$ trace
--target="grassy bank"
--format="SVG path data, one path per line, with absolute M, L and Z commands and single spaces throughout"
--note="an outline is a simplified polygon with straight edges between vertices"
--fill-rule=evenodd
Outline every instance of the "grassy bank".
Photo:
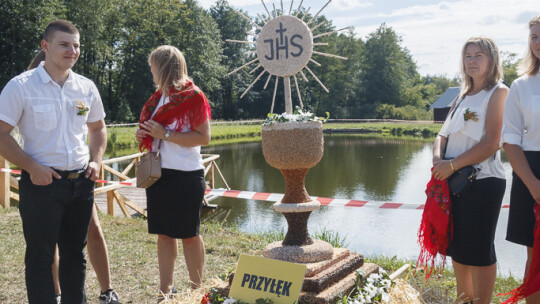
M 101 223 L 108 243 L 113 286 L 119 292 L 123 303 L 154 303 L 159 284 L 156 249 L 156 237 L 148 234 L 145 220 L 100 215 Z M 257 234 L 246 234 L 233 227 L 214 222 L 205 221 L 201 226 L 201 233 L 205 242 L 207 255 L 203 285 L 208 288 L 221 280 L 236 267 L 236 263 L 241 253 L 260 255 L 265 245 L 283 237 L 283 232 L 265 232 Z M 26 292 L 24 280 L 24 242 L 18 209 L 12 208 L 0 211 L 0 226 L 3 230 L 0 234 L 0 256 L 4 257 L 0 271 L 0 303 L 26 303 Z M 401 276 L 420 292 L 426 303 L 451 303 L 455 297 L 456 289 L 452 271 L 447 269 L 441 276 L 426 283 L 420 271 L 415 276 L 410 272 Z M 204 290 L 196 293 L 186 292 L 189 285 L 187 273 L 181 252 L 180 251 L 174 278 L 175 284 L 181 292 L 177 303 L 199 303 Z M 97 303 L 99 287 L 95 274 L 90 263 L 88 263 L 86 287 L 90 303 Z M 379 265 L 391 273 L 409 261 L 385 257 L 369 257 L 365 260 Z M 518 286 L 520 282 L 514 278 L 497 278 L 496 292 L 508 291 Z M 334 245 L 346 245 L 348 242 L 335 233 L 323 230 L 314 236 L 335 242 Z M 493 303 L 503 302 L 498 298 L 494 298 Z M 212 218 L 207 214 L 202 218 Z
M 384 138 L 395 138 L 432 141 L 441 127 L 441 124 L 427 123 L 400 123 L 375 122 L 373 123 L 328 123 L 324 124 L 324 129 L 329 130 L 342 131 L 346 129 L 359 133 L 368 133 L 372 136 Z M 244 142 L 260 141 L 261 135 L 261 122 L 233 123 L 216 123 L 211 125 L 212 137 L 210 145 L 215 145 Z M 135 147 L 138 146 L 133 135 L 138 127 L 112 127 L 108 129 L 108 147 L 121 148 Z

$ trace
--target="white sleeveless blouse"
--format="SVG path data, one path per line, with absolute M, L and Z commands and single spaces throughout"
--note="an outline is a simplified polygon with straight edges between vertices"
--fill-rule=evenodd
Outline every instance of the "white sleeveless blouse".
M 162 140 L 161 147 L 161 162 L 162 168 L 172 169 L 184 171 L 192 171 L 204 169 L 204 166 L 200 152 L 201 148 L 200 146 L 190 147 L 181 146 L 181 145 L 164 140 Z M 153 117 L 159 108 L 163 105 L 169 103 L 169 97 L 165 97 L 165 99 L 163 94 L 151 117 Z M 153 139 L 152 151 L 158 151 L 159 139 Z M 174 124 L 165 126 L 166 130 L 174 131 L 176 126 Z M 191 131 L 189 127 L 185 127 L 181 132 L 187 132 Z
M 484 90 L 472 96 L 466 96 L 459 104 L 460 98 L 457 102 L 459 105 L 453 116 L 449 115 L 439 133 L 440 135 L 448 138 L 447 147 L 445 158 L 454 158 L 458 156 L 471 148 L 485 137 L 486 130 L 485 126 L 487 109 L 490 98 L 495 89 L 504 84 L 499 83 L 490 90 Z M 480 171 L 477 176 L 478 179 L 493 177 L 505 179 L 505 173 L 500 158 L 500 151 L 496 151 L 495 157 L 491 156 L 476 166 Z M 476 113 L 477 120 L 469 119 L 465 121 L 465 113 Z

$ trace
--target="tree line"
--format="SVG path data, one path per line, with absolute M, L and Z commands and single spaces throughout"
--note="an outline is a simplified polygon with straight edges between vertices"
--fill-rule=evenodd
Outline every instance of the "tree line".
M 107 115 L 107 122 L 137 122 L 141 107 L 154 90 L 147 56 L 155 47 L 168 43 L 179 48 L 185 55 L 190 75 L 206 94 L 211 104 L 214 119 L 233 120 L 265 117 L 270 110 L 273 92 L 273 77 L 266 90 L 264 80 L 259 80 L 244 97 L 239 97 L 250 85 L 257 73 L 250 74 L 253 65 L 229 76 L 228 72 L 256 58 L 253 45 L 224 42 L 228 39 L 251 41 L 254 37 L 247 33 L 254 32 L 253 25 L 234 11 L 226 0 L 218 0 L 206 11 L 194 0 L 175 1 L 164 0 L 1 0 L 0 8 L 0 87 L 4 87 L 9 80 L 23 71 L 40 47 L 41 35 L 47 23 L 54 19 L 63 18 L 74 22 L 81 34 L 81 55 L 73 70 L 95 81 L 99 89 Z M 431 119 L 430 105 L 450 86 L 458 85 L 459 80 L 435 75 L 421 76 L 410 53 L 402 44 L 402 40 L 390 26 L 382 25 L 363 40 L 354 34 L 353 30 L 320 38 L 315 42 L 327 42 L 328 46 L 317 46 L 315 50 L 346 57 L 346 61 L 317 55 L 313 57 L 321 66 L 310 64 L 310 68 L 331 92 L 327 94 L 309 74 L 307 83 L 299 76 L 299 89 L 305 107 L 319 115 L 329 112 L 333 118 L 368 118 Z M 314 22 L 323 24 L 314 31 L 314 35 L 336 30 L 331 21 L 321 14 Z M 505 61 L 505 72 L 514 77 L 517 62 L 515 54 L 507 54 Z M 284 112 L 283 97 L 283 83 L 277 89 L 275 113 Z M 308 21 L 312 16 L 302 7 L 298 17 Z M 253 17 L 254 22 L 263 25 L 259 17 Z M 293 104 L 298 104 L 297 97 L 293 93 Z

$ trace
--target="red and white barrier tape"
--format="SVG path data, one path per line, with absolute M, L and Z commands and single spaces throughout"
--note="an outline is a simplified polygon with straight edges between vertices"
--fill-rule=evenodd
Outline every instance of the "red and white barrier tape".
M 0 172 L 10 173 L 15 174 L 21 174 L 21 170 L 5 169 L 7 168 L 0 168 Z
M 311 196 L 311 198 L 320 202 L 322 206 L 328 206 L 365 207 L 383 209 L 406 209 L 423 210 L 425 204 L 403 203 L 357 200 L 341 199 L 322 197 Z M 205 194 L 226 197 L 248 199 L 269 201 L 278 202 L 283 198 L 284 194 L 244 191 L 220 189 L 207 189 Z M 508 208 L 510 205 L 503 205 L 502 208 Z
M 403 209 L 424 210 L 424 204 L 410 203 L 402 203 L 373 201 L 341 199 L 322 197 L 311 196 L 311 198 L 320 202 L 322 206 L 328 206 L 365 207 L 383 209 Z M 258 200 L 277 202 L 283 198 L 284 194 L 276 193 L 270 193 L 221 189 L 207 189 L 205 193 L 207 195 L 235 198 Z M 135 186 L 135 183 L 101 180 L 96 180 L 97 183 L 119 184 L 127 186 Z M 16 174 L 21 174 L 21 170 L 16 170 L 0 168 L 0 172 Z M 509 208 L 509 205 L 503 205 L 502 208 Z

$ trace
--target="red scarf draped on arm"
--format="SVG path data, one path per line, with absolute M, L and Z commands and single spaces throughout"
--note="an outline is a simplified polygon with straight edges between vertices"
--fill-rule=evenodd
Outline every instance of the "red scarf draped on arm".
M 496 295 L 498 296 L 511 295 L 511 297 L 502 303 L 505 304 L 516 303 L 521 300 L 535 293 L 540 291 L 540 205 L 535 202 L 535 215 L 536 221 L 534 233 L 533 254 L 528 274 L 523 283 L 517 288 L 507 293 Z
M 163 125 L 168 126 L 174 123 L 174 131 L 179 132 L 189 126 L 191 130 L 197 127 L 206 121 L 211 119 L 211 109 L 206 97 L 202 91 L 190 81 L 187 81 L 179 92 L 172 86 L 168 94 L 170 102 L 158 108 L 156 114 L 152 117 L 153 112 L 158 104 L 161 97 L 161 92 L 157 91 L 150 97 L 143 107 L 140 117 L 140 124 L 151 119 Z M 141 152 L 145 150 L 151 151 L 153 137 L 147 136 L 140 144 L 139 149 Z
M 421 248 L 417 264 L 417 268 L 423 269 L 427 280 L 429 278 L 434 269 L 443 271 L 446 257 L 446 251 L 452 238 L 451 203 L 448 184 L 446 180 L 440 181 L 432 177 L 428 183 L 426 191 L 427 197 L 418 234 L 418 242 Z M 438 253 L 442 258 L 442 265 L 435 266 Z

